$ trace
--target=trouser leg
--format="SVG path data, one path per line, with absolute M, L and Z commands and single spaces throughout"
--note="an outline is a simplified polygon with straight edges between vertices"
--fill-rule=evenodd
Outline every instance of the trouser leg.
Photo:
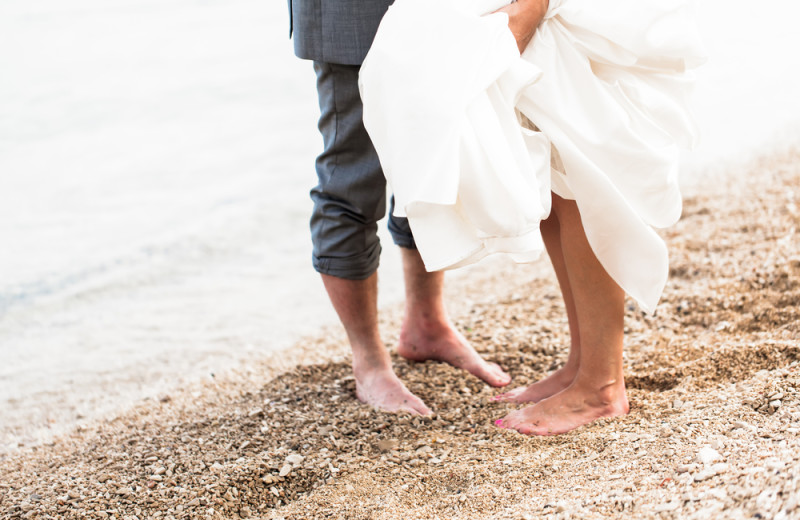
M 381 248 L 377 233 L 377 223 L 386 213 L 386 185 L 377 154 L 363 125 L 361 100 L 358 90 L 358 66 L 338 65 L 314 61 L 321 113 L 319 127 L 324 143 L 324 150 L 317 159 L 316 166 L 319 183 L 311 192 L 314 208 L 310 224 L 313 244 L 313 265 L 318 272 L 346 279 L 361 280 L 370 276 L 378 267 Z M 391 216 L 389 225 L 394 241 L 402 247 L 415 247 L 406 219 L 401 219 Z

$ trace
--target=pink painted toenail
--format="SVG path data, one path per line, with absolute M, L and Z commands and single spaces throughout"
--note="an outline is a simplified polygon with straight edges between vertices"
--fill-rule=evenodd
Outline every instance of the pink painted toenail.
M 500 419 L 495 421 L 495 425 L 498 426 L 502 427 L 502 419 Z

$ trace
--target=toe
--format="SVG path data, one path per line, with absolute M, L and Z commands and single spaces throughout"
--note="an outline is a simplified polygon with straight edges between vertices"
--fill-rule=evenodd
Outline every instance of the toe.
M 489 363 L 490 369 L 494 376 L 494 386 L 503 386 L 508 385 L 511 381 L 511 376 L 507 373 L 498 365 L 494 363 Z
M 488 384 L 495 387 L 506 386 L 512 378 L 497 365 L 480 360 L 476 364 L 468 368 L 468 371 Z
M 508 429 L 515 429 L 523 421 L 520 417 L 519 411 L 513 411 L 504 417 L 501 421 L 500 427 Z
M 500 402 L 510 402 L 516 400 L 526 389 L 526 387 L 519 387 L 507 392 L 494 396 L 490 398 L 491 401 Z
M 415 415 L 429 416 L 433 414 L 432 410 L 426 406 L 424 402 L 420 399 L 414 396 L 414 398 L 403 404 L 401 407 L 402 410 Z

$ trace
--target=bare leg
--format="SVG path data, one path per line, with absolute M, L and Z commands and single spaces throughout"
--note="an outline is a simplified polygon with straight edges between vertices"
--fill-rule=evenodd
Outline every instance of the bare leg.
M 570 386 L 576 377 L 580 361 L 580 334 L 574 300 L 562 249 L 560 224 L 556 213 L 552 212 L 548 219 L 542 222 L 541 231 L 544 242 L 554 268 L 563 297 L 568 318 L 571 342 L 569 356 L 564 366 L 558 369 L 547 377 L 526 387 L 520 387 L 506 393 L 495 396 L 490 400 L 497 401 L 523 403 L 536 403 L 561 391 Z
M 461 334 L 454 329 L 444 308 L 443 297 L 444 272 L 427 272 L 417 250 L 402 248 L 406 293 L 406 304 L 405 317 L 397 350 L 400 355 L 410 360 L 419 361 L 433 360 L 445 362 L 455 367 L 463 369 L 494 386 L 504 386 L 510 382 L 510 377 L 496 364 L 487 362 L 480 357 Z
M 514 429 L 527 434 L 547 435 L 564 433 L 602 417 L 612 417 L 628 413 L 629 409 L 624 383 L 622 353 L 623 343 L 624 292 L 605 271 L 588 244 L 576 204 L 553 195 L 553 208 L 559 219 L 565 264 L 575 304 L 581 344 L 579 367 L 574 381 L 568 388 L 536 404 L 511 413 L 496 423 L 501 427 Z
M 377 273 L 373 273 L 367 280 L 349 280 L 323 274 L 322 278 L 331 301 L 347 333 L 353 353 L 353 369 L 356 382 L 356 393 L 359 400 L 382 410 L 391 412 L 404 411 L 413 414 L 430 415 L 431 411 L 422 401 L 408 390 L 393 371 L 388 353 L 380 338 L 377 322 Z

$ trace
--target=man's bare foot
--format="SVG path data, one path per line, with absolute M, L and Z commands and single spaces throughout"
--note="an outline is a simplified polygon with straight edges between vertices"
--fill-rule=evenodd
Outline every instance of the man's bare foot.
M 389 412 L 405 412 L 415 415 L 432 415 L 432 411 L 425 405 L 423 401 L 408 390 L 390 367 L 370 370 L 356 375 L 356 395 L 360 401 L 381 410 Z
M 490 385 L 495 387 L 506 386 L 512 378 L 498 365 L 484 360 L 469 344 L 465 338 L 448 323 L 424 326 L 412 326 L 407 320 L 403 327 L 397 347 L 398 354 L 407 359 L 420 362 L 431 360 L 444 362 L 468 372 L 481 379 Z
M 554 395 L 564 390 L 570 386 L 575 379 L 576 369 L 566 366 L 557 370 L 545 378 L 530 385 L 516 388 L 508 392 L 490 398 L 491 401 L 523 403 L 536 403 Z
M 574 384 L 565 390 L 536 404 L 508 414 L 505 418 L 498 420 L 495 424 L 502 428 L 514 429 L 524 434 L 535 435 L 554 435 L 564 433 L 604 417 L 614 417 L 626 414 L 630 411 L 625 391 L 624 382 L 620 380 L 598 390 L 594 390 Z

